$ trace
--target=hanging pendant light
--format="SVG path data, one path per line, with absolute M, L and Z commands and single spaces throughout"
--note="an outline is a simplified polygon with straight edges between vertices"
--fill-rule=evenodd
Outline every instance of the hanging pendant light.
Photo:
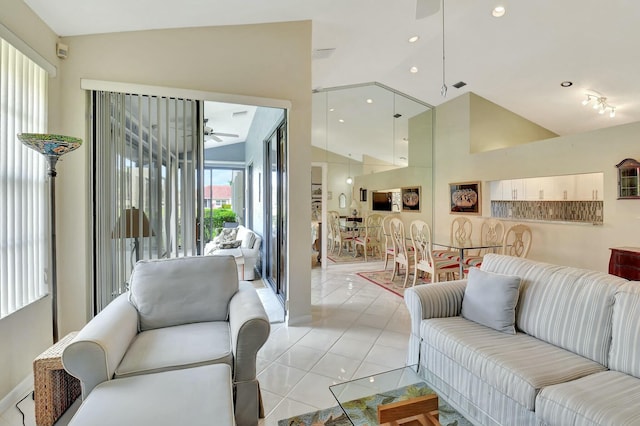
M 442 0 L 442 79 L 441 96 L 446 97 L 448 88 L 445 82 L 445 0 Z
M 346 180 L 346 182 L 349 186 L 350 185 L 353 183 L 353 178 L 351 175 L 350 169 L 350 165 L 351 153 L 349 153 L 348 166 L 348 176 Z

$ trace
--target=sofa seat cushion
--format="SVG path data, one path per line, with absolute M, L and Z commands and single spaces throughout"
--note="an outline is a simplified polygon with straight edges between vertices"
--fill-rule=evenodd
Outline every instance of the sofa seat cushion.
M 103 382 L 95 388 L 83 402 L 68 425 L 77 426 L 149 425 L 160 426 L 171 426 L 180 425 L 199 426 L 212 425 L 231 426 L 235 425 L 232 386 L 230 374 L 231 368 L 227 365 L 211 365 L 194 368 L 131 377 Z
M 576 380 L 547 387 L 543 389 L 538 396 L 536 403 L 536 417 L 547 425 L 552 426 L 578 425 L 593 426 L 611 426 L 634 425 L 640 424 L 640 412 L 638 408 L 640 401 L 640 379 L 615 371 L 606 371 L 581 378 Z
M 204 365 L 222 363 L 232 365 L 232 355 L 229 322 L 214 322 L 196 323 L 150 330 L 139 333 L 133 341 L 115 372 L 117 378 Z
M 421 334 L 424 344 L 441 353 L 452 362 L 469 371 L 502 393 L 508 396 L 532 412 L 535 407 L 535 398 L 541 388 L 605 370 L 603 366 L 595 362 L 522 333 L 512 335 L 503 333 L 465 319 L 461 317 L 424 319 L 421 324 Z

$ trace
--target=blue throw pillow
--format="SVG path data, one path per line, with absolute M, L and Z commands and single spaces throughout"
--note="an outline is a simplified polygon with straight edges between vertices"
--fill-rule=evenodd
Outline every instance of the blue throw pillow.
M 470 268 L 468 276 L 468 280 L 462 303 L 462 317 L 505 333 L 515 334 L 515 311 L 519 296 L 519 290 L 521 281 L 520 277 L 500 274 L 483 271 L 477 268 Z

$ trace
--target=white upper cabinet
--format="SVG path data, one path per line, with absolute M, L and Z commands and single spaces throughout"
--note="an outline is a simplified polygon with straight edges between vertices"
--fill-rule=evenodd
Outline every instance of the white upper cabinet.
M 592 200 L 603 200 L 603 173 L 588 173 L 590 174 L 569 175 L 516 179 L 496 181 L 489 182 L 491 200 L 559 201 Z
M 575 200 L 603 200 L 603 173 L 591 173 L 587 174 L 576 175 L 576 191 Z

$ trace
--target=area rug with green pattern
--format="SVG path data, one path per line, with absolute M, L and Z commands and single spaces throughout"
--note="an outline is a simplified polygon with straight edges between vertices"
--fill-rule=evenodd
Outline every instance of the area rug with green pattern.
M 279 420 L 278 426 L 366 426 L 378 424 L 377 419 L 377 409 L 378 405 L 391 403 L 434 393 L 424 382 L 407 386 L 388 392 L 377 394 L 343 403 L 344 409 L 348 412 L 349 418 L 341 407 L 337 406 L 292 417 L 287 419 Z M 470 422 L 465 419 L 454 409 L 441 398 L 439 398 L 439 420 L 442 426 L 473 426 Z
M 403 284 L 405 277 L 404 273 L 402 274 L 396 274 L 393 280 L 391 279 L 392 275 L 392 270 L 386 270 L 384 271 L 358 272 L 357 275 L 403 298 L 405 288 L 403 288 Z M 429 279 L 418 278 L 415 285 L 430 283 Z M 412 286 L 413 278 L 413 274 L 410 274 L 407 284 L 407 288 Z

